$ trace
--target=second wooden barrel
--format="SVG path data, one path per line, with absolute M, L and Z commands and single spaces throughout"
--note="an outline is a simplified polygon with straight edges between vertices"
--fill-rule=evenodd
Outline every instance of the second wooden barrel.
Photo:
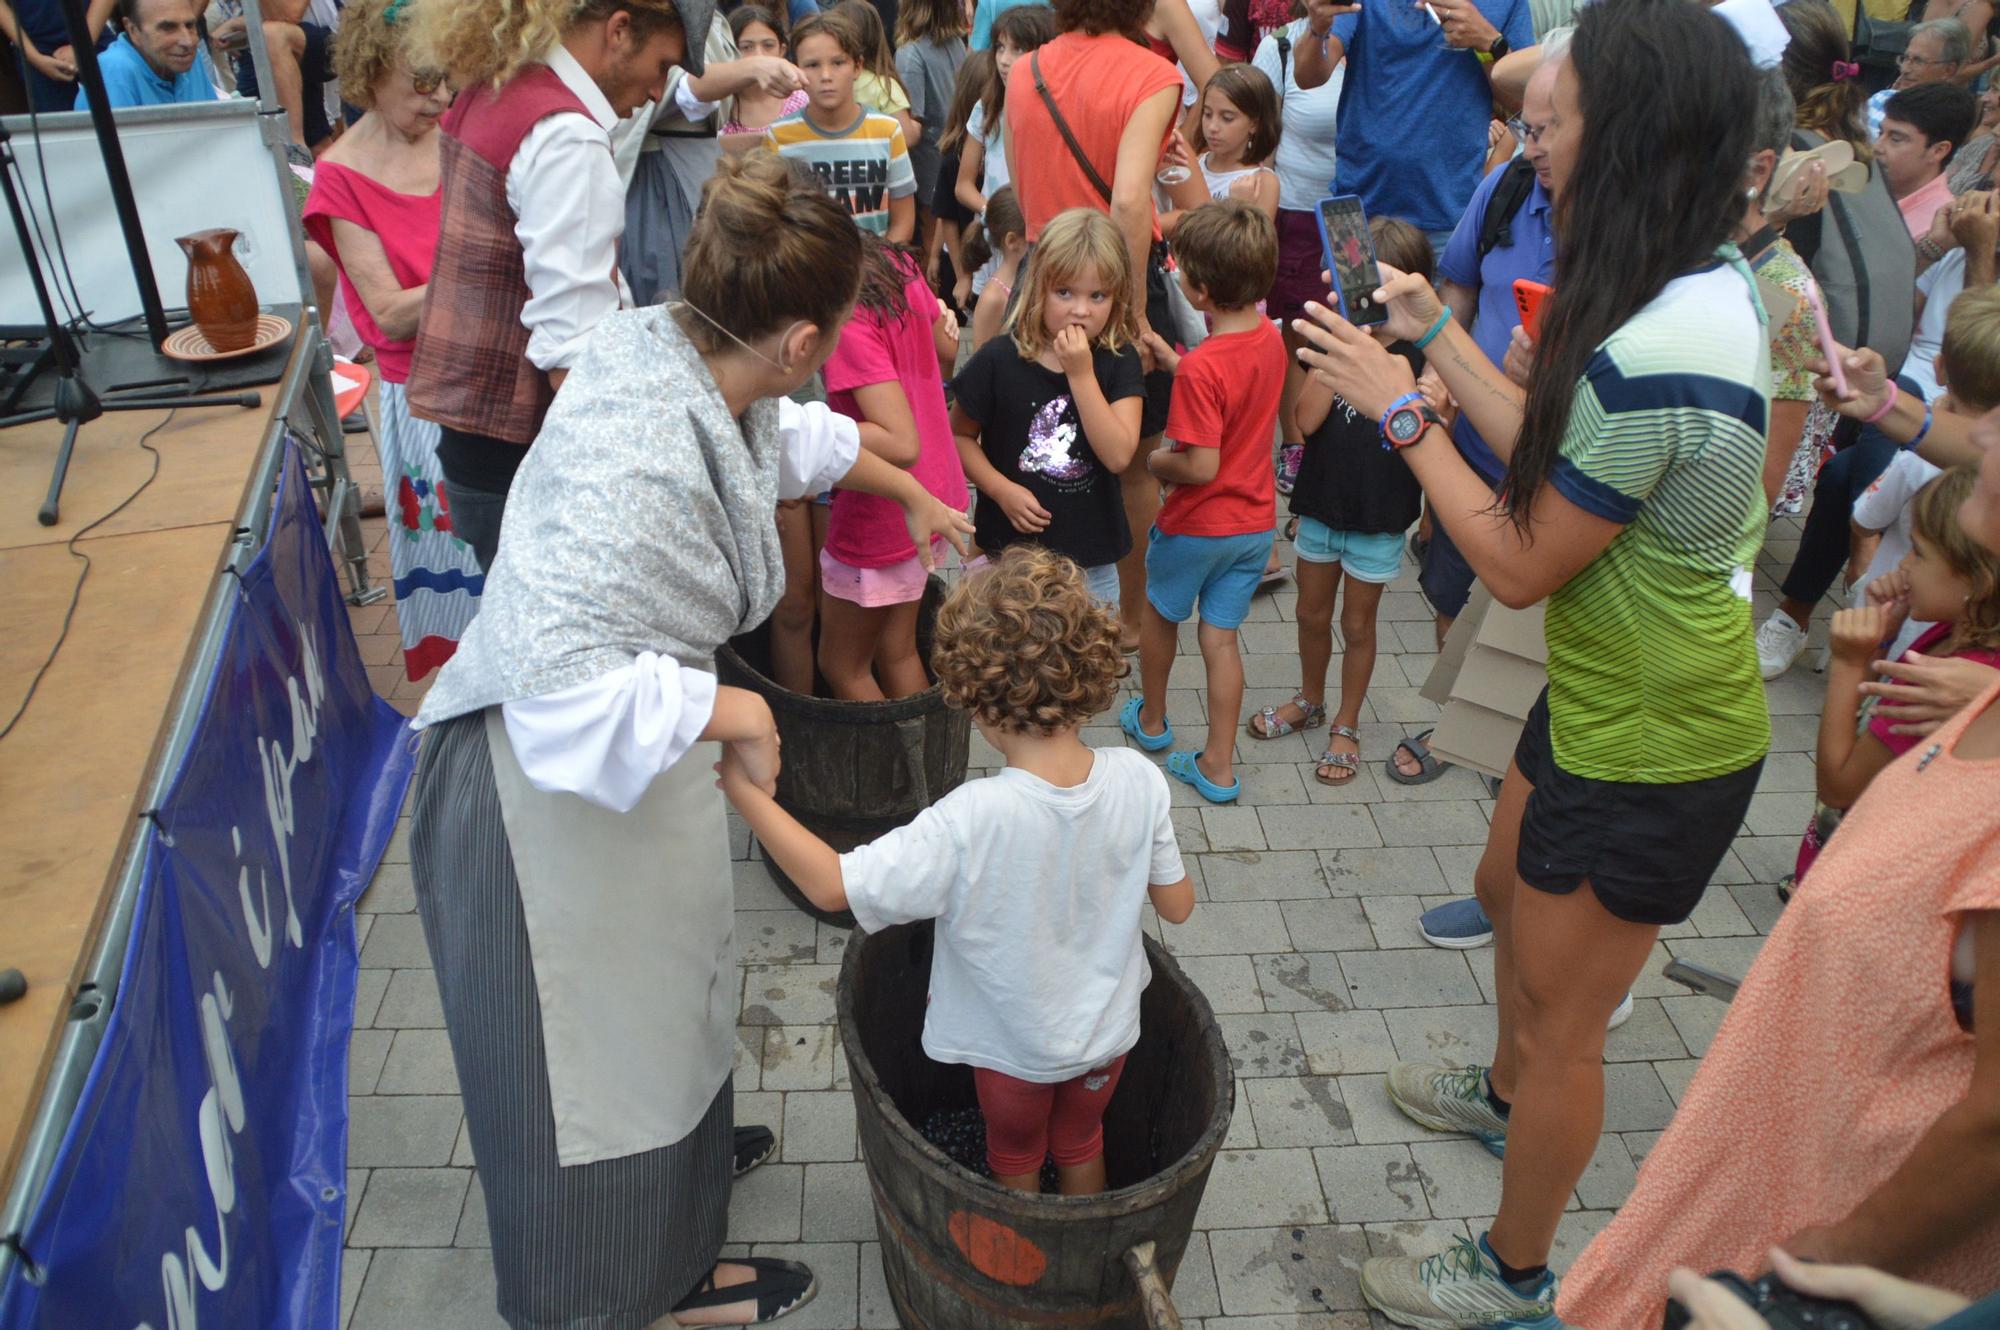
M 904 824 L 963 782 L 968 764 L 970 715 L 947 705 L 937 685 L 906 698 L 881 702 L 856 702 L 809 696 L 786 689 L 770 678 L 769 623 L 726 644 L 717 654 L 717 675 L 722 684 L 750 689 L 764 697 L 772 709 L 782 745 L 782 761 L 776 797 L 779 804 L 838 850 L 848 850 Z M 854 926 L 851 913 L 819 911 L 775 863 L 764 860 L 769 875 L 792 902 L 816 918 L 844 927 Z M 919 653 L 928 663 L 932 625 L 946 591 L 942 579 L 931 577 L 920 611 L 918 639 Z
M 919 1046 L 931 968 L 931 923 L 853 936 L 843 962 L 837 1005 L 889 1293 L 905 1330 L 1043 1330 L 1069 1326 L 1109 1330 L 1162 1330 L 1179 1325 L 1169 1296 L 1214 1159 L 1228 1131 L 1235 1091 L 1230 1059 L 1208 1002 L 1163 947 L 1145 940 L 1153 977 L 1142 998 L 1141 1039 L 1130 1055 L 1103 1123 L 1109 1191 L 1090 1197 L 1035 1196 L 1006 1189 L 956 1164 L 918 1131 L 934 1115 L 976 1105 L 970 1068 L 928 1060 Z

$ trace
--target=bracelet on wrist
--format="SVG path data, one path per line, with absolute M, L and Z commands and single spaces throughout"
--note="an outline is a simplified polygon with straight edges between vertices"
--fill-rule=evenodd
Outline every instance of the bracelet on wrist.
M 1919 447 L 1930 432 L 1934 419 L 1933 405 L 1926 401 L 1923 424 L 1916 434 L 1907 444 L 1903 445 L 1903 449 L 1913 451 Z
M 1889 392 L 1882 406 L 1872 414 L 1863 419 L 1863 423 L 1871 425 L 1877 424 L 1887 416 L 1894 408 L 1900 396 L 1900 390 L 1898 384 L 1892 379 L 1888 384 Z
M 1915 245 L 1916 252 L 1927 261 L 1934 262 L 1941 260 L 1946 252 L 1944 248 L 1930 236 L 1926 235 L 1918 240 Z
M 1432 325 L 1413 345 L 1416 350 L 1422 351 L 1444 330 L 1451 320 L 1452 316 L 1451 311 L 1448 307 L 1441 311 L 1437 319 Z

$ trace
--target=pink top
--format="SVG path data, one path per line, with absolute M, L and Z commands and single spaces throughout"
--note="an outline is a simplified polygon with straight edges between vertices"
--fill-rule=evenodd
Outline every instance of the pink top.
M 1932 181 L 1910 193 L 1897 202 L 1912 240 L 1922 239 L 1930 229 L 1937 209 L 1951 203 L 1953 198 L 1946 173 L 1941 172 Z
M 810 96 L 802 89 L 796 91 L 785 100 L 778 112 L 773 118 L 773 122 L 804 109 L 808 103 Z M 769 126 L 754 126 L 746 125 L 738 119 L 733 118 L 723 124 L 719 132 L 723 135 L 745 133 L 760 133 Z
M 393 340 L 385 338 L 349 280 L 333 236 L 333 220 L 343 220 L 373 232 L 381 244 L 395 278 L 404 290 L 428 284 L 439 237 L 441 190 L 425 196 L 401 194 L 346 166 L 322 160 L 315 167 L 312 187 L 301 218 L 306 231 L 339 265 L 339 291 L 358 334 L 376 353 L 379 370 L 384 381 L 401 384 L 407 379 L 415 339 Z
M 1976 1045 L 1954 1016 L 1950 988 L 1952 950 L 1971 915 L 2000 908 L 2000 760 L 1963 760 L 1953 752 L 1969 724 L 2000 700 L 2000 682 L 1879 774 L 1847 816 L 1765 940 L 1665 1133 L 1647 1154 L 1631 1196 L 1566 1274 L 1556 1306 L 1564 1325 L 1594 1330 L 1658 1326 L 1670 1267 L 1755 1273 L 1768 1268 L 1767 1248 L 1806 1228 L 1842 1221 L 1900 1167 L 1942 1113 L 1965 1100 L 1972 1084 Z M 2000 1263 L 2000 1221 L 1980 1224 L 1934 1250 L 1904 1276 L 1979 1298 L 1992 1290 Z
M 1921 740 L 1918 736 L 1898 735 L 1890 732 L 1890 727 L 1898 723 L 1897 712 L 1902 704 L 1886 699 L 1880 699 L 1868 720 L 1868 732 L 1885 744 L 1893 754 L 1900 756 Z M 1951 625 L 1940 623 L 1922 633 L 1910 646 L 1903 659 L 1911 652 L 1927 654 L 1950 634 Z M 1994 667 L 2000 667 L 2000 651 L 1982 648 L 1975 648 L 1951 654 L 1955 657 Z
M 852 390 L 872 384 L 897 381 L 909 400 L 920 443 L 919 458 L 909 470 L 930 493 L 954 509 L 966 506 L 967 486 L 950 427 L 933 327 L 939 316 L 937 299 L 909 260 L 900 260 L 910 275 L 903 294 L 910 314 L 892 322 L 874 310 L 858 309 L 841 334 L 839 343 L 824 369 L 829 406 L 852 419 L 864 419 Z M 888 567 L 916 556 L 901 507 L 890 500 L 840 489 L 834 496 L 825 548 L 837 561 L 859 569 Z

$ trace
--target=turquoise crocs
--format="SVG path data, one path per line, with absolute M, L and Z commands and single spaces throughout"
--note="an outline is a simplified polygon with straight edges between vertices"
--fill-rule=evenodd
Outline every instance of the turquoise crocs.
M 1147 752 L 1157 752 L 1171 747 L 1174 742 L 1174 735 L 1170 723 L 1166 724 L 1162 733 L 1148 734 L 1141 729 L 1140 714 L 1144 702 L 1140 696 L 1134 695 L 1128 699 L 1120 713 L 1119 723 L 1122 730 Z
M 1169 774 L 1190 785 L 1207 801 L 1219 804 L 1234 803 L 1241 793 L 1240 779 L 1234 780 L 1227 786 L 1221 786 L 1208 779 L 1200 770 L 1196 760 L 1196 750 L 1183 750 L 1172 753 L 1165 764 Z

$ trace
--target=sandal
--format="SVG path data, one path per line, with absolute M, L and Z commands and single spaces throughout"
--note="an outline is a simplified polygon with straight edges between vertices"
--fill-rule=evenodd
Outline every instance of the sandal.
M 755 1303 L 755 1317 L 746 1324 L 768 1323 L 809 1303 L 817 1293 L 817 1281 L 809 1268 L 801 1263 L 766 1257 L 730 1257 L 727 1263 L 751 1268 L 755 1273 L 751 1280 L 721 1288 L 716 1285 L 713 1266 L 691 1293 L 672 1309 L 673 1313 L 690 1312 L 746 1301 Z
M 739 1178 L 770 1158 L 775 1151 L 777 1143 L 774 1133 L 767 1127 L 754 1125 L 734 1127 L 732 1177 Z
M 1297 707 L 1302 714 L 1297 724 L 1278 718 L 1279 706 L 1266 706 L 1252 716 L 1245 729 L 1254 737 L 1261 740 L 1275 739 L 1301 731 L 1314 729 L 1326 722 L 1327 712 L 1324 704 L 1311 702 L 1301 692 L 1284 705 Z
M 1203 774 L 1196 761 L 1196 750 L 1182 750 L 1171 753 L 1166 763 L 1166 769 L 1170 775 L 1192 786 L 1201 797 L 1211 803 L 1224 804 L 1236 802 L 1241 792 L 1240 777 L 1226 786 L 1218 785 Z
M 1140 716 L 1143 705 L 1143 698 L 1133 694 L 1120 711 L 1119 722 L 1121 729 L 1136 742 L 1141 749 L 1148 752 L 1157 752 L 1172 746 L 1174 737 L 1170 722 L 1165 724 L 1162 733 L 1148 734 L 1142 730 Z
M 1396 783 L 1409 786 L 1427 784 L 1442 775 L 1447 766 L 1433 756 L 1427 742 L 1433 731 L 1428 729 L 1422 733 L 1399 741 L 1396 752 L 1406 752 L 1420 764 L 1420 773 L 1413 775 L 1404 772 L 1397 766 L 1394 755 L 1384 763 L 1387 776 Z
M 1361 735 L 1353 728 L 1343 725 L 1333 725 L 1330 730 L 1330 739 L 1336 737 L 1348 739 L 1355 744 L 1355 752 L 1336 752 L 1329 746 L 1322 754 L 1314 774 L 1317 781 L 1324 785 L 1336 787 L 1351 783 L 1359 772 Z M 1339 776 L 1329 776 L 1324 769 L 1329 767 L 1347 774 Z

